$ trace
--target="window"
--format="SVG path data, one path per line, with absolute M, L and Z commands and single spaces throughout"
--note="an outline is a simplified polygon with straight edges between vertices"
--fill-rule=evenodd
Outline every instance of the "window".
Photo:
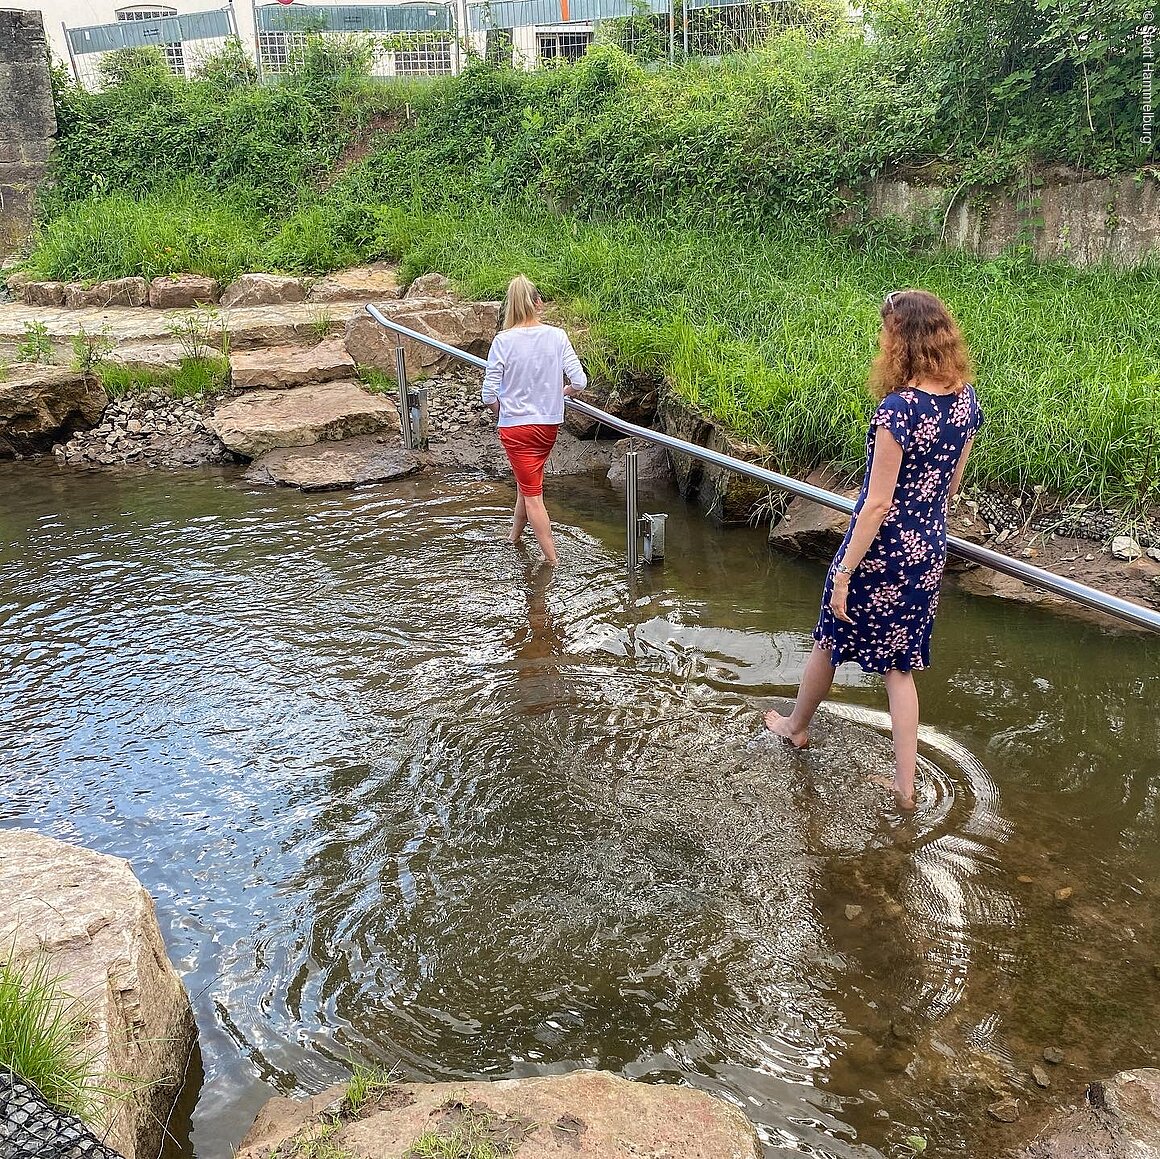
M 593 40 L 593 32 L 553 32 L 537 34 L 537 50 L 540 60 L 546 63 L 553 62 L 575 62 L 585 55 Z
M 116 17 L 118 23 L 131 23 L 154 22 L 178 15 L 175 8 L 135 7 L 117 10 Z M 159 43 L 159 38 L 157 44 L 164 56 L 170 72 L 178 76 L 186 76 L 186 69 L 182 42 Z M 154 38 L 146 32 L 147 39 L 152 43 Z
M 258 46 L 262 70 L 272 73 L 283 73 L 295 62 L 300 60 L 305 47 L 306 36 L 304 32 L 285 32 L 260 30 L 258 34 Z
M 440 38 L 427 40 L 417 39 L 412 47 L 394 51 L 394 67 L 396 75 L 403 76 L 428 75 L 449 75 L 452 71 L 452 46 L 449 39 Z

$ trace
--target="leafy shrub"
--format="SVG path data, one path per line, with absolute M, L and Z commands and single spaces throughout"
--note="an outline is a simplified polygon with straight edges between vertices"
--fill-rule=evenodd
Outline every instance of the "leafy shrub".
M 202 58 L 195 66 L 195 77 L 222 92 L 226 92 L 255 83 L 258 79 L 256 65 L 238 38 L 230 37 L 221 49 Z
M 159 47 L 152 45 L 137 45 L 113 50 L 102 55 L 98 65 L 98 77 L 105 88 L 118 86 L 141 80 L 159 80 L 167 78 L 171 75 L 165 56 Z

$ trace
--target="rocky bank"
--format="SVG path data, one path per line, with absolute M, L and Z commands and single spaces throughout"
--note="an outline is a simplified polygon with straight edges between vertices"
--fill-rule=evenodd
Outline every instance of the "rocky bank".
M 43 961 L 69 999 L 80 1036 L 79 1049 L 92 1058 L 97 1117 L 90 1125 L 102 1140 L 127 1159 L 154 1159 L 161 1151 L 164 1127 L 192 1063 L 197 1042 L 189 998 L 166 953 L 153 902 L 123 859 L 101 855 L 26 830 L 0 830 L 0 953 L 20 967 Z

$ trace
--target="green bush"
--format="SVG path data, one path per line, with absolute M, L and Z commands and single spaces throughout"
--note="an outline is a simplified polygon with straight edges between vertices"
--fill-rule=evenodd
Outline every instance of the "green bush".
M 246 49 L 238 38 L 234 37 L 228 39 L 220 50 L 205 56 L 195 64 L 195 75 L 197 80 L 205 82 L 221 92 L 226 92 L 255 83 L 258 78 L 256 65 Z
M 159 47 L 152 45 L 141 45 L 120 48 L 103 54 L 98 65 L 98 75 L 104 88 L 114 87 L 142 80 L 156 80 L 165 78 L 171 75 L 165 56 Z

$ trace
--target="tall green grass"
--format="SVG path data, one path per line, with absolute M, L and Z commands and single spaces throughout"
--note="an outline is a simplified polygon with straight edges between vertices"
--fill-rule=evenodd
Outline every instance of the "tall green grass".
M 836 237 L 811 220 L 792 217 L 765 229 L 686 223 L 674 215 L 587 221 L 528 202 L 468 202 L 426 210 L 439 193 L 378 206 L 353 195 L 367 192 L 365 170 L 321 198 L 307 196 L 282 219 L 272 219 L 192 184 L 139 200 L 118 196 L 79 205 L 43 230 L 29 266 L 43 276 L 96 278 L 191 269 L 227 279 L 244 268 L 314 272 L 387 255 L 402 260 L 407 276 L 438 269 L 475 297 L 498 298 L 514 273 L 526 272 L 582 326 L 587 363 L 606 382 L 641 375 L 665 379 L 684 397 L 747 440 L 766 445 L 780 467 L 799 472 L 826 461 L 853 475 L 863 464 L 863 441 L 870 402 L 863 382 L 875 348 L 880 300 L 892 288 L 919 286 L 942 296 L 960 321 L 974 355 L 987 422 L 971 462 L 974 481 L 1091 495 L 1112 503 L 1140 504 L 1160 499 L 1160 269 L 1078 269 L 1059 264 L 1037 265 L 1015 254 L 984 262 L 956 252 L 915 252 L 883 235 L 871 247 Z
M 61 990 L 59 981 L 51 972 L 45 958 L 29 964 L 17 965 L 9 960 L 0 965 L 0 1062 L 37 1088 L 48 1102 L 83 1119 L 90 1119 L 94 1111 L 96 1095 L 102 1093 L 94 1082 L 93 1061 L 84 1051 L 82 1026 L 70 1010 L 70 1000 Z
M 977 386 L 988 419 L 971 464 L 975 481 L 1094 495 L 1112 503 L 1156 501 L 1160 487 L 1160 268 L 1083 270 L 1008 257 L 982 262 L 957 252 L 918 254 L 884 248 L 865 253 L 822 231 L 791 223 L 776 231 L 692 229 L 676 224 L 628 220 L 588 225 L 540 211 L 483 207 L 452 213 L 416 213 L 397 209 L 384 216 L 381 247 L 402 259 L 408 276 L 432 269 L 448 273 L 472 296 L 498 297 L 512 274 L 525 271 L 551 296 L 563 300 L 588 331 L 586 358 L 608 378 L 631 373 L 666 377 L 679 393 L 745 438 L 768 445 L 777 464 L 800 471 L 827 460 L 853 475 L 864 463 L 863 440 L 871 405 L 864 380 L 875 349 L 880 301 L 893 288 L 922 287 L 942 296 L 960 321 L 977 364 Z

